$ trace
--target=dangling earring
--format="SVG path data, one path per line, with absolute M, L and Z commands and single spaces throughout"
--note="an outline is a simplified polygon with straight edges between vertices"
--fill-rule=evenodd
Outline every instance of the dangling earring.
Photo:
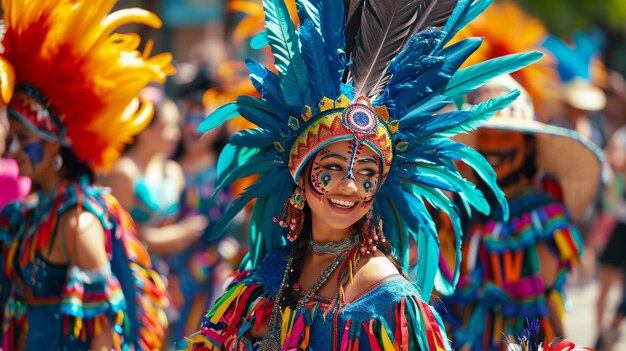
M 52 164 L 53 169 L 58 172 L 59 171 L 60 171 L 63 165 L 63 159 L 61 155 L 58 154 L 53 157 Z
M 363 254 L 370 254 L 377 251 L 377 245 L 380 241 L 384 243 L 386 240 L 384 237 L 382 227 L 382 221 L 379 217 L 374 215 L 373 211 L 370 209 L 366 215 L 365 220 L 362 226 L 360 236 L 361 236 L 360 245 L 360 252 Z
M 303 189 L 297 186 L 292 195 L 285 203 L 285 207 L 279 218 L 274 218 L 273 221 L 283 228 L 289 228 L 289 232 L 287 234 L 287 239 L 292 242 L 297 239 L 303 227 L 304 219 L 304 212 L 303 210 L 306 200 L 305 194 Z

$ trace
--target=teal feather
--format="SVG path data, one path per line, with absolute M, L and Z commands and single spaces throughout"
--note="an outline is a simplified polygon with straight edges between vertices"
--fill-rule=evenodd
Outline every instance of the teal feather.
M 490 80 L 500 75 L 507 74 L 520 69 L 539 60 L 544 55 L 538 51 L 528 52 L 528 53 L 508 55 L 489 60 L 458 71 L 453 76 L 450 80 L 443 93 L 453 99 L 463 96 L 478 88 Z
M 470 111 L 455 111 L 434 115 L 424 115 L 421 111 L 413 110 L 405 115 L 400 121 L 400 125 L 399 130 L 409 135 L 418 140 L 450 129 L 459 125 L 464 125 L 475 118 Z M 425 126 L 421 129 L 418 127 Z
M 254 183 L 246 189 L 244 193 L 234 200 L 225 212 L 221 219 L 218 220 L 212 233 L 211 239 L 216 239 L 220 237 L 235 216 L 252 200 L 261 196 L 267 195 L 269 190 L 267 186 L 258 183 Z
M 410 181 L 404 181 L 400 179 L 399 183 L 403 190 L 415 196 L 418 196 L 425 200 L 433 206 L 438 209 L 445 212 L 451 219 L 455 232 L 461 233 L 462 231 L 457 206 L 442 192 L 437 189 L 428 188 Z
M 250 158 L 259 153 L 262 152 L 262 149 L 234 145 L 229 143 L 222 150 L 218 158 L 217 167 L 217 181 L 221 182 L 223 175 L 240 166 L 246 163 Z
M 472 116 L 473 117 L 462 124 L 437 133 L 441 137 L 450 137 L 463 132 L 468 132 L 476 129 L 480 125 L 484 123 L 489 118 L 496 114 L 495 113 L 511 104 L 514 100 L 518 98 L 520 94 L 520 90 L 515 90 L 506 95 L 493 98 L 478 104 L 471 107 L 469 111 Z
M 405 191 L 411 194 L 415 194 L 427 201 L 438 210 L 442 211 L 450 218 L 456 238 L 457 242 L 461 243 L 462 229 L 457 208 L 451 200 L 437 189 L 431 189 L 406 182 L 402 182 L 401 185 Z M 438 268 L 439 250 L 437 245 L 436 257 L 433 256 L 428 263 L 429 272 L 420 271 L 424 274 L 428 274 L 428 281 L 424 283 L 426 287 L 431 287 L 434 282 L 435 275 L 437 268 L 432 269 L 433 265 Z M 456 286 L 460 272 L 460 260 L 456 260 L 452 284 Z M 460 246 L 457 246 L 457 257 L 460 257 Z M 432 245 L 432 242 L 427 241 L 428 245 Z M 418 260 L 418 273 L 420 268 Z M 437 236 L 437 244 L 439 243 Z M 424 293 L 429 292 L 425 290 Z M 422 237 L 424 234 L 420 234 Z
M 282 159 L 278 156 L 273 148 L 269 152 L 265 152 L 257 154 L 249 158 L 246 162 L 235 168 L 231 168 L 229 171 L 220 174 L 220 180 L 214 191 L 213 197 L 224 187 L 230 185 L 239 179 L 253 175 L 266 173 L 278 167 L 282 164 Z
M 295 30 L 295 26 L 288 12 L 285 2 L 282 0 L 263 0 L 266 22 L 266 28 L 267 38 L 270 44 L 274 58 L 274 64 L 278 70 L 281 81 L 281 86 L 286 104 L 299 111 L 303 108 L 308 93 L 307 78 L 307 71 L 305 63 L 302 57 L 298 35 Z
M 315 30 L 321 35 L 321 22 L 320 13 L 321 7 L 320 0 L 296 0 L 296 6 L 298 17 L 301 23 L 306 23 L 307 19 L 311 21 Z
M 267 32 L 263 31 L 254 36 L 250 41 L 250 47 L 255 50 L 260 50 L 269 45 L 269 41 L 267 37 Z
M 387 239 L 396 251 L 394 253 L 401 263 L 403 271 L 408 271 L 409 267 L 409 251 L 410 249 L 408 228 L 399 212 L 394 200 L 397 196 L 394 196 L 394 189 L 388 186 L 386 182 L 377 194 L 374 201 L 374 210 L 380 217 L 383 223 L 383 231 Z
M 407 243 L 406 247 L 410 247 L 408 243 L 411 237 L 417 243 L 418 255 L 417 265 L 413 268 L 406 266 L 405 269 L 409 274 L 413 281 L 417 282 L 424 300 L 428 301 L 432 291 L 433 283 L 438 264 L 439 245 L 436 228 L 428 211 L 424 206 L 422 199 L 415 196 L 415 194 L 400 190 L 399 184 L 394 184 L 393 190 L 389 196 L 393 197 L 399 217 L 404 218 L 412 218 L 412 221 L 405 223 L 409 230 L 405 234 L 405 239 Z M 408 262 L 408 250 L 404 259 Z
M 442 155 L 453 159 L 462 161 L 473 169 L 476 173 L 494 193 L 506 221 L 508 218 L 508 203 L 502 190 L 498 187 L 496 174 L 485 158 L 477 151 L 465 145 L 451 141 L 448 142 L 455 144 L 448 147 L 442 148 Z
M 200 123 L 197 129 L 198 132 L 203 133 L 213 129 L 221 125 L 227 121 L 235 117 L 239 116 L 237 109 L 237 105 L 234 103 L 229 103 L 224 105 L 217 109 L 206 118 Z
M 261 197 L 256 199 L 250 216 L 249 227 L 248 251 L 241 263 L 239 269 L 242 271 L 247 269 L 251 269 L 258 266 L 267 252 L 265 249 L 264 233 L 262 228 L 266 201 L 266 197 Z M 276 235 L 273 232 L 272 235 Z
M 403 177 L 421 183 L 428 179 L 434 180 L 437 188 L 448 191 L 458 193 L 463 203 L 467 213 L 471 214 L 470 205 L 477 209 L 480 213 L 489 214 L 490 210 L 489 205 L 482 192 L 476 188 L 474 184 L 465 179 L 454 169 L 447 168 L 437 165 L 418 164 L 408 165 L 406 163 L 402 166 L 407 167 L 405 171 L 399 174 Z
M 442 46 L 446 44 L 462 29 L 486 9 L 494 0 L 459 0 L 442 31 L 446 33 L 441 45 Z
M 242 146 L 252 148 L 262 148 L 272 146 L 275 140 L 275 136 L 265 129 L 256 128 L 252 129 L 242 130 L 233 135 L 229 140 L 230 144 L 238 146 Z

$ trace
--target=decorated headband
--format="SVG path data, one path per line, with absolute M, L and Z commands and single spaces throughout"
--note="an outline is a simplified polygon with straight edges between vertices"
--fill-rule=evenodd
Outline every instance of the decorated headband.
M 21 121 L 30 129 L 41 137 L 51 141 L 57 141 L 66 146 L 69 146 L 69 142 L 66 137 L 67 131 L 63 125 L 61 116 L 57 115 L 51 108 L 50 103 L 39 91 L 27 85 L 17 88 L 8 106 L 8 115 Z
M 461 228 L 458 209 L 444 192 L 458 193 L 467 211 L 490 212 L 489 205 L 481 192 L 458 172 L 454 161 L 462 161 L 473 167 L 498 198 L 501 206 L 507 214 L 507 203 L 486 160 L 471 148 L 450 139 L 455 134 L 471 130 L 515 99 L 519 93 L 514 91 L 473 106 L 467 111 L 438 112 L 495 76 L 516 70 L 538 60 L 542 54 L 535 52 L 501 57 L 460 70 L 460 65 L 481 45 L 481 38 L 469 38 L 448 46 L 452 37 L 490 4 L 490 0 L 461 0 L 457 2 L 429 2 L 401 0 L 354 2 L 344 10 L 343 2 L 334 0 L 296 0 L 300 24 L 297 31 L 283 0 L 264 0 L 266 30 L 255 38 L 255 43 L 270 44 L 277 73 L 250 59 L 246 61 L 252 83 L 261 97 L 239 96 L 235 102 L 222 106 L 200 124 L 199 131 L 207 131 L 239 115 L 259 127 L 235 133 L 219 157 L 217 191 L 241 178 L 256 174 L 259 178 L 234 201 L 214 230 L 214 235 L 220 235 L 230 220 L 251 201 L 255 199 L 250 222 L 250 249 L 242 268 L 255 267 L 269 251 L 286 244 L 285 231 L 272 220 L 282 212 L 284 203 L 293 193 L 298 175 L 308 160 L 325 145 L 342 140 L 354 141 L 354 151 L 360 144 L 369 147 L 380 156 L 385 180 L 373 200 L 373 210 L 382 220 L 384 232 L 404 268 L 419 284 L 424 298 L 428 299 L 434 286 L 444 293 L 451 292 L 458 278 L 458 265 L 450 277 L 439 273 L 439 238 L 426 204 L 449 215 L 460 243 Z M 409 263 L 410 242 L 417 242 L 419 260 L 414 265 Z
M 392 162 L 393 155 L 392 132 L 397 131 L 398 121 L 388 124 L 388 115 L 384 106 L 378 107 L 375 111 L 367 97 L 359 97 L 352 103 L 344 94 L 334 101 L 327 99 L 322 100 L 319 106 L 320 116 L 305 116 L 311 112 L 310 108 L 305 108 L 305 113 L 302 117 L 305 123 L 310 120 L 313 121 L 304 128 L 302 133 L 294 142 L 289 155 L 289 168 L 292 176 L 297 182 L 297 177 L 308 160 L 320 150 L 330 143 L 347 140 L 354 141 L 351 148 L 352 152 L 348 172 L 350 176 L 355 154 L 360 145 L 364 145 L 375 151 L 382 161 L 382 180 L 388 175 Z M 295 118 L 290 121 L 297 128 L 299 121 Z M 281 146 L 278 142 L 274 145 L 280 150 Z
M 152 104 L 140 102 L 137 97 L 141 89 L 154 81 L 163 82 L 166 76 L 173 73 L 170 54 L 150 55 L 151 46 L 149 42 L 144 52 L 137 51 L 140 41 L 135 33 L 113 33 L 123 24 L 138 23 L 157 28 L 162 24 L 156 15 L 141 9 L 124 9 L 109 15 L 117 0 L 88 1 L 84 0 L 31 0 L 3 1 L 3 17 L 6 31 L 1 43 L 4 49 L 0 62 L 0 81 L 4 103 L 8 102 L 8 115 L 18 119 L 39 136 L 71 148 L 78 158 L 97 171 L 106 171 L 117 158 L 126 143 L 149 123 L 153 109 Z M 5 90 L 15 89 L 13 98 L 5 99 Z

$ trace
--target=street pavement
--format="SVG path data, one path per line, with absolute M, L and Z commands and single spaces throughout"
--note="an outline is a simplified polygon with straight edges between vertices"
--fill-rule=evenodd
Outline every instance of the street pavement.
M 573 342 L 578 346 L 594 347 L 597 330 L 595 323 L 595 306 L 598 287 L 597 283 L 593 282 L 582 286 L 571 285 L 567 287 L 567 292 L 568 304 L 571 305 L 571 311 L 567 314 L 565 327 L 567 339 Z M 610 293 L 608 306 L 612 307 L 606 318 L 607 322 L 612 316 L 612 312 L 618 303 L 621 294 L 619 287 L 615 287 Z M 626 320 L 621 327 L 621 337 L 618 343 L 612 351 L 626 351 Z

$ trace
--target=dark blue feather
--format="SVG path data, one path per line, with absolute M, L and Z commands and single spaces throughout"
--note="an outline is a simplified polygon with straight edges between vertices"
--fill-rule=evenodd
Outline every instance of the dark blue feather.
M 298 113 L 301 111 L 294 111 L 286 105 L 283 93 L 281 89 L 279 77 L 273 72 L 269 71 L 266 67 L 252 59 L 246 59 L 245 63 L 250 73 L 250 80 L 257 91 L 275 110 L 278 115 L 284 116 Z
M 325 56 L 323 40 L 311 21 L 307 20 L 299 28 L 300 38 L 302 45 L 302 55 L 307 66 L 309 89 L 309 98 L 307 102 L 308 106 L 315 106 L 325 97 L 335 99 L 339 96 L 332 96 L 339 81 L 332 81 L 333 77 L 330 73 L 328 65 L 328 61 Z
M 238 146 L 243 146 L 251 148 L 262 148 L 272 146 L 274 141 L 276 140 L 274 136 L 268 131 L 264 129 L 257 128 L 253 129 L 242 130 L 233 135 L 229 140 L 230 144 Z
M 346 66 L 344 29 L 345 31 L 344 9 L 343 2 L 336 0 L 316 0 L 321 6 L 319 12 L 321 15 L 321 34 L 324 39 L 324 50 L 331 79 L 328 83 L 335 90 L 327 97 L 331 98 L 341 96 L 341 85 L 342 79 Z
M 315 29 L 321 34 L 321 20 L 320 15 L 321 5 L 320 0 L 296 0 L 296 7 L 299 20 L 301 24 L 306 22 L 308 20 L 312 22 Z
M 237 110 L 242 117 L 261 128 L 268 130 L 271 134 L 278 135 L 279 133 L 279 129 L 282 124 L 281 118 L 286 116 L 279 116 L 269 104 L 265 100 L 248 96 L 239 96 L 236 102 Z

